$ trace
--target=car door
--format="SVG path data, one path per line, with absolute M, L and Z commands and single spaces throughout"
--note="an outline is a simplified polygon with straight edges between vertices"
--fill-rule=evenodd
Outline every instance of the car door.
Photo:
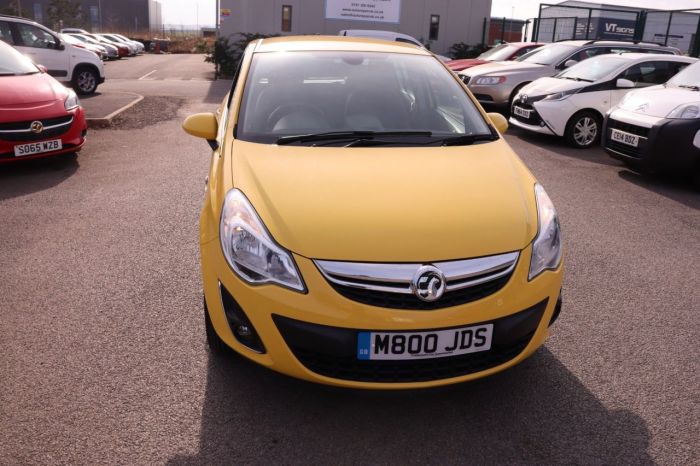
M 48 69 L 48 73 L 60 80 L 65 81 L 69 79 L 68 72 L 69 65 L 68 52 L 65 47 L 57 37 L 41 28 L 30 24 L 20 23 L 14 23 L 16 30 L 16 42 L 15 46 L 19 51 L 28 56 L 37 64 L 43 65 Z

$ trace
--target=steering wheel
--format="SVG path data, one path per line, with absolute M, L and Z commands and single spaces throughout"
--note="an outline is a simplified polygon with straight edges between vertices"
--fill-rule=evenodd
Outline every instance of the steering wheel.
M 319 117 L 323 121 L 327 120 L 324 114 L 318 107 L 305 103 L 295 103 L 293 104 L 284 104 L 277 107 L 269 116 L 266 123 L 267 124 L 267 128 L 272 129 L 276 123 L 280 121 L 283 117 L 296 112 L 301 112 L 305 111 L 313 114 Z

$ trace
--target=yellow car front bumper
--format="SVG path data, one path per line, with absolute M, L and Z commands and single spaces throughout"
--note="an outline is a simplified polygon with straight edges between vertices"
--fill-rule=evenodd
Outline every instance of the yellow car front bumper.
M 374 307 L 350 300 L 337 292 L 328 282 L 310 259 L 295 255 L 295 259 L 308 291 L 301 293 L 273 285 L 252 286 L 238 278 L 226 263 L 218 239 L 201 244 L 204 292 L 210 318 L 215 331 L 223 342 L 242 355 L 266 367 L 297 378 L 335 386 L 374 389 L 401 389 L 430 387 L 457 383 L 491 375 L 521 362 L 535 351 L 547 337 L 549 324 L 555 312 L 562 282 L 562 265 L 555 271 L 547 271 L 528 282 L 530 248 L 524 249 L 510 279 L 500 290 L 484 298 L 457 306 L 427 311 L 417 311 Z M 455 366 L 446 358 L 423 360 L 415 367 L 395 367 L 383 362 L 374 367 L 349 355 L 356 347 L 357 330 L 405 331 L 440 329 L 487 322 L 495 323 L 493 348 Z M 243 312 L 264 347 L 253 350 L 234 335 L 223 301 Z M 499 340 L 504 343 L 497 349 Z

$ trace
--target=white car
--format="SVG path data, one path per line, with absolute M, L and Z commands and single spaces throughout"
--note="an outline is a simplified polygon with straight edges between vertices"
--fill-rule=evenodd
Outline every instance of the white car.
M 133 45 L 137 48 L 137 53 L 143 53 L 145 49 L 145 48 L 144 44 L 138 41 L 132 40 L 120 34 L 112 33 L 110 35 L 123 40 Z
M 695 58 L 664 54 L 633 53 L 603 55 L 588 59 L 567 69 L 555 76 L 540 78 L 522 88 L 513 101 L 510 121 L 512 125 L 534 132 L 565 137 L 568 143 L 577 148 L 588 148 L 595 144 L 600 138 L 604 115 L 613 107 L 632 89 L 657 85 L 667 81 L 688 65 L 697 62 Z
M 622 161 L 630 167 L 643 173 L 665 173 L 692 177 L 697 187 L 700 188 L 700 61 L 686 68 L 662 86 L 656 86 L 629 92 L 616 108 L 612 109 L 608 114 L 603 129 L 603 147 L 612 157 Z
M 47 69 L 49 74 L 59 81 L 72 86 L 78 94 L 86 95 L 94 93 L 99 85 L 105 81 L 104 66 L 102 60 L 93 52 L 66 44 L 57 33 L 33 21 L 17 17 L 0 15 L 0 38 L 34 61 L 38 65 L 42 65 Z
M 411 44 L 427 51 L 427 49 L 420 41 L 409 35 L 392 31 L 374 30 L 364 30 L 355 29 L 351 30 L 341 30 L 339 33 L 340 36 L 356 37 L 363 37 Z M 443 63 L 451 60 L 450 58 L 440 55 L 435 54 Z
M 101 46 L 90 44 L 81 40 L 76 37 L 66 33 L 59 34 L 63 41 L 72 46 L 88 50 L 96 54 L 103 60 L 108 59 L 108 54 L 105 48 Z

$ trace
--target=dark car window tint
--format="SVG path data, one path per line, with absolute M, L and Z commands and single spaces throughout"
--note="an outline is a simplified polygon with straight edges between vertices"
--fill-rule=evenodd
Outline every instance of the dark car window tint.
M 27 47 L 50 49 L 56 49 L 58 45 L 56 39 L 52 35 L 40 28 L 30 25 L 21 23 L 17 23 L 17 26 L 21 40 L 23 45 Z
M 14 45 L 14 40 L 13 40 L 11 27 L 9 23 L 0 20 L 0 40 L 1 40 L 11 45 Z
M 237 138 L 247 141 L 273 143 L 281 136 L 336 131 L 429 131 L 436 135 L 490 134 L 489 127 L 476 107 L 452 74 L 448 71 L 433 56 L 391 53 L 351 52 L 292 52 L 288 53 L 259 53 L 254 55 L 247 78 L 237 128 Z
M 646 87 L 666 83 L 677 71 L 676 63 L 657 61 L 655 62 L 646 62 L 635 65 L 624 71 L 620 77 L 634 82 L 636 87 Z

